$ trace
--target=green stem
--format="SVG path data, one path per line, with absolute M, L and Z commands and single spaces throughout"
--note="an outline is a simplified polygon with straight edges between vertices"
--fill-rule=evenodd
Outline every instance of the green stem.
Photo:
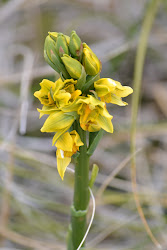
M 84 144 L 85 145 L 81 146 L 79 151 L 80 153 L 76 160 L 75 169 L 75 177 L 74 194 L 73 205 L 71 209 L 71 216 L 72 228 L 71 235 L 72 243 L 72 247 L 68 248 L 71 250 L 76 250 L 80 244 L 85 234 L 86 230 L 86 220 L 87 210 L 89 199 L 89 189 L 88 191 L 89 183 L 89 157 L 87 153 L 86 131 L 82 130 L 82 129 L 78 123 L 77 125 L 77 131 L 80 136 L 81 139 Z

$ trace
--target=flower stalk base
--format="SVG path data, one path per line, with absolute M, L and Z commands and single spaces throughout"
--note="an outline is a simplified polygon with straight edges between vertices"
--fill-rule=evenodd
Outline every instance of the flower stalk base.
M 75 175 L 74 194 L 73 205 L 71 208 L 71 231 L 69 239 L 68 250 L 76 250 L 80 244 L 85 234 L 86 230 L 86 221 L 87 209 L 89 201 L 89 169 L 89 156 L 87 152 L 86 131 L 82 130 L 82 129 L 78 123 L 77 125 L 77 131 L 80 136 L 81 139 L 84 144 L 85 145 L 81 146 L 79 151 L 80 153 L 76 159 L 75 168 Z

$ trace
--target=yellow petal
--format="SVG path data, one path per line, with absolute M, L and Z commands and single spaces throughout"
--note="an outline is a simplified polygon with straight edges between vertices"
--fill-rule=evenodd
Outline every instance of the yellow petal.
M 82 94 L 81 90 L 78 90 L 74 91 L 71 95 L 71 99 L 75 100 L 76 98 Z
M 99 97 L 103 97 L 109 93 L 117 95 L 119 97 L 125 97 L 132 93 L 133 91 L 133 89 L 131 87 L 127 86 L 122 86 L 120 82 L 114 80 L 109 78 L 102 78 L 100 79 L 94 83 L 95 89 Z M 109 100 L 108 96 L 104 99 L 108 102 L 109 102 Z
M 98 96 L 101 97 L 109 93 L 109 89 L 108 86 L 101 84 L 101 82 L 98 82 L 102 79 L 100 79 L 96 82 L 94 84 L 95 90 Z
M 113 117 L 113 116 L 109 114 L 108 110 L 105 108 L 101 108 L 100 106 L 99 111 L 99 113 L 103 116 L 107 118 L 112 119 Z
M 70 163 L 71 161 L 71 157 L 65 157 L 63 158 L 58 156 L 59 155 L 63 156 L 60 151 L 62 149 L 57 149 L 56 155 L 57 155 L 57 166 L 58 172 L 60 176 L 62 179 L 63 180 L 65 172 L 67 167 Z
M 46 79 L 44 79 L 40 84 L 41 88 L 40 90 L 35 92 L 34 95 L 36 97 L 40 100 L 41 104 L 47 105 L 51 105 L 53 104 L 54 106 L 54 101 L 49 98 L 48 94 L 50 93 L 50 89 L 54 90 L 53 91 L 55 90 L 55 85 L 56 87 L 55 83 Z
M 119 97 L 113 94 L 111 94 L 111 98 L 110 103 L 116 104 L 120 106 L 125 106 L 129 104 L 125 102 L 123 101 L 122 101 L 121 97 Z
M 103 108 L 104 106 L 105 108 L 105 103 L 90 95 L 87 96 L 89 97 L 80 97 L 76 103 L 79 104 L 86 103 L 84 104 L 89 104 L 89 106 L 92 110 L 93 109 L 97 106 L 99 106 Z
M 79 135 L 76 130 L 74 130 L 70 132 L 70 135 L 74 135 L 74 142 L 76 146 L 81 146 L 85 144 L 81 141 L 81 140 Z
M 55 143 L 63 133 L 64 133 L 69 129 L 71 125 L 66 127 L 65 128 L 60 130 L 56 132 L 52 140 L 52 147 Z
M 40 114 L 39 118 L 41 118 L 44 114 L 48 114 L 48 115 L 56 111 L 58 111 L 58 108 L 55 106 L 50 106 L 52 107 L 48 106 L 45 106 L 45 105 L 41 108 L 43 109 L 38 109 L 37 107 L 37 109 Z
M 116 88 L 114 92 L 113 93 L 118 96 L 121 97 L 125 97 L 131 94 L 132 92 L 133 94 L 133 89 L 131 87 L 127 86 L 123 86 L 120 88 Z
M 110 118 L 107 118 L 101 115 L 99 115 L 97 119 L 97 122 L 101 128 L 110 133 L 113 133 L 113 125 Z
M 71 94 L 67 92 L 63 92 L 65 93 L 59 91 L 57 95 L 54 95 L 54 99 L 56 102 L 58 107 L 60 107 L 60 108 L 66 105 L 68 105 L 69 101 L 71 97 Z
M 69 86 L 70 85 L 75 85 L 77 82 L 77 80 L 75 80 L 71 78 L 72 79 L 67 79 L 64 81 L 65 85 L 65 88 Z
M 57 111 L 51 114 L 50 115 L 46 120 L 42 128 L 41 127 L 41 132 L 56 132 L 58 129 L 58 131 L 65 128 L 66 127 L 71 126 L 75 119 L 74 116 L 70 115 L 68 115 L 68 114 L 61 111 Z
M 64 151 L 68 151 L 72 152 L 73 145 L 73 141 L 71 136 L 69 132 L 65 132 L 67 133 L 62 134 L 57 141 L 55 145 L 56 147 Z
M 74 102 L 70 104 L 63 107 L 61 107 L 61 110 L 64 112 L 73 112 L 77 111 L 80 105 L 79 103 L 78 105 L 76 101 L 74 101 Z
M 55 83 L 55 88 L 53 97 L 54 99 L 54 97 L 58 92 L 60 90 L 64 87 L 65 83 L 63 82 L 61 78 L 59 78 Z
M 90 132 L 96 132 L 100 130 L 102 128 L 98 125 L 100 124 L 97 124 L 96 122 L 94 123 L 90 123 L 87 129 L 84 129 Z

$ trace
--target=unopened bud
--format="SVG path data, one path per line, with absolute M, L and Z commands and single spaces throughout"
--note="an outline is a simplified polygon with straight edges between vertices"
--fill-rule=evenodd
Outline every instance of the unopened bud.
M 62 58 L 61 56 L 61 58 L 64 64 L 66 69 L 71 77 L 75 79 L 79 79 L 82 73 L 82 64 L 77 60 L 73 58 L 66 54 L 64 54 Z
M 95 54 L 89 47 L 86 43 L 83 43 L 83 52 L 82 63 L 85 68 L 86 73 L 89 75 L 93 75 L 93 76 L 99 73 L 101 69 L 101 64 L 98 58 Z
M 56 48 L 56 44 L 53 39 L 49 36 L 47 36 L 45 40 L 44 51 L 44 57 L 45 59 L 52 68 L 59 73 L 62 72 L 62 73 L 65 78 L 69 78 L 69 75 L 64 66 L 58 54 L 57 53 Z
M 56 42 L 57 41 L 57 37 L 59 33 L 57 32 L 48 32 L 49 36 Z M 68 45 L 70 41 L 70 37 L 66 35 L 63 36 L 66 38 L 67 43 Z
M 71 33 L 69 47 L 70 51 L 72 56 L 76 58 L 81 58 L 83 49 L 83 46 L 81 40 L 78 35 L 77 35 L 75 31 L 72 31 Z
M 64 53 L 65 54 L 69 54 L 68 44 L 67 43 L 66 39 L 64 35 L 60 33 L 58 33 L 56 43 L 56 50 L 59 56 L 62 57 Z

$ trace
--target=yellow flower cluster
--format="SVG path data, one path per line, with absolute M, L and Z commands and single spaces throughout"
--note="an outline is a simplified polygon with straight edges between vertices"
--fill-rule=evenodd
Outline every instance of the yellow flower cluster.
M 75 120 L 78 120 L 82 129 L 91 132 L 96 132 L 102 129 L 110 133 L 113 133 L 113 126 L 111 121 L 112 117 L 108 112 L 106 108 L 106 103 L 111 103 L 123 106 L 128 104 L 122 100 L 122 97 L 126 97 L 133 92 L 132 88 L 126 86 L 122 86 L 120 83 L 109 78 L 100 78 L 101 64 L 98 58 L 88 46 L 86 43 L 82 43 L 75 31 L 72 31 L 71 36 L 69 37 L 62 34 L 63 33 L 50 32 L 45 41 L 44 56 L 49 65 L 60 74 L 60 78 L 54 82 L 45 79 L 40 83 L 41 89 L 35 92 L 33 96 L 37 97 L 43 106 L 42 109 L 38 109 L 41 118 L 45 114 L 49 115 L 40 131 L 43 132 L 55 132 L 53 139 L 53 143 L 57 148 L 57 163 L 58 171 L 62 179 L 63 179 L 66 168 L 71 161 L 72 155 L 79 151 L 79 147 L 83 145 L 78 133 L 74 130 L 69 133 L 68 131 L 72 126 Z

